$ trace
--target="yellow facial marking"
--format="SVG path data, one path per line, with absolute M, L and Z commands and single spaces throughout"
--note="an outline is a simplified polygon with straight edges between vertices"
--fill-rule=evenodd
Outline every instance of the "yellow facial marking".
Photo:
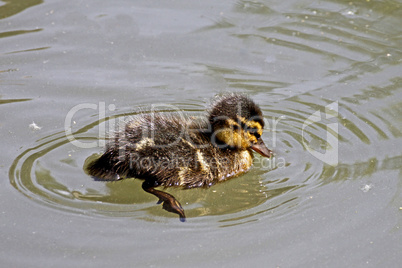
M 228 125 L 233 126 L 235 126 L 240 127 L 240 126 L 237 122 L 232 119 L 228 118 L 226 121 Z
M 260 137 L 263 131 L 262 126 L 260 123 L 253 120 L 249 121 L 243 117 L 237 116 L 239 120 L 242 124 L 240 126 L 239 122 L 232 119 L 226 119 L 226 128 L 219 129 L 215 134 L 218 139 L 224 142 L 230 146 L 245 149 L 250 148 L 253 144 L 257 143 L 258 138 L 258 134 Z
M 226 128 L 220 129 L 216 132 L 216 137 L 220 140 L 231 146 L 244 149 L 250 148 L 251 145 L 257 143 L 257 139 L 255 133 L 258 133 L 260 137 L 263 131 L 262 127 L 260 123 L 253 120 L 249 121 L 243 117 L 239 116 L 237 117 L 242 124 L 242 126 L 236 121 L 230 118 L 226 120 Z M 245 126 L 245 129 L 242 128 Z
M 244 148 L 245 149 L 249 147 L 248 143 L 243 137 L 239 131 L 234 131 L 230 128 L 226 128 L 221 130 L 217 131 L 216 136 L 218 139 L 226 143 L 227 145 L 240 148 Z
M 246 139 L 252 142 L 252 143 L 256 143 L 257 141 L 257 137 L 249 132 L 244 133 L 246 134 Z
M 257 133 L 261 136 L 263 131 L 261 124 L 255 121 L 249 121 L 247 124 L 247 125 L 249 128 L 253 128 L 257 129 Z
M 237 115 L 237 118 L 244 124 L 245 124 L 249 121 L 244 117 Z
M 238 115 L 238 119 L 250 129 L 252 128 L 257 129 L 257 133 L 260 135 L 262 135 L 263 128 L 262 127 L 260 123 L 253 120 L 250 121 L 245 118 Z

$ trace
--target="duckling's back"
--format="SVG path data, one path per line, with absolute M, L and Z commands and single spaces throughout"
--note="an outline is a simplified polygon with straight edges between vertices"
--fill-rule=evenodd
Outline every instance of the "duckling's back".
M 207 121 L 175 115 L 157 113 L 155 114 L 145 114 L 137 116 L 127 123 L 123 132 L 116 133 L 112 141 L 107 146 L 105 153 L 98 159 L 89 165 L 87 169 L 89 174 L 98 178 L 106 180 L 116 180 L 128 177 L 134 177 L 144 179 L 151 182 L 156 186 L 182 186 L 188 188 L 204 186 L 209 186 L 217 182 L 246 171 L 252 164 L 252 153 L 248 150 L 244 150 L 225 148 L 220 148 L 211 142 L 211 131 L 208 127 Z

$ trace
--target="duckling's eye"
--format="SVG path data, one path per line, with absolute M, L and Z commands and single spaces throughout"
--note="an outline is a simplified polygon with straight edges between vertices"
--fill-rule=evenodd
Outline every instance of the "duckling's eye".
M 254 128 L 252 128 L 249 130 L 250 134 L 254 135 L 258 140 L 261 136 L 258 132 L 258 129 Z
M 232 125 L 234 131 L 238 131 L 240 128 L 238 125 Z

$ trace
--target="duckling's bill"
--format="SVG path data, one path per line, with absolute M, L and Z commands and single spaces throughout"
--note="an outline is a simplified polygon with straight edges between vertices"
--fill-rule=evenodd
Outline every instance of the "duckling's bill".
M 252 149 L 256 152 L 265 157 L 266 157 L 270 158 L 272 155 L 272 151 L 266 147 L 266 146 L 261 137 L 257 139 L 257 143 L 251 146 L 251 150 Z

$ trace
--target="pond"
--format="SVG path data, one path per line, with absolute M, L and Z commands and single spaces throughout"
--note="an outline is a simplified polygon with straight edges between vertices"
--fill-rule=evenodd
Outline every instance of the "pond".
M 402 239 L 402 3 L 397 1 L 293 1 L 112 1 L 44 1 L 2 0 L 0 8 L 0 33 L 1 51 L 0 74 L 0 128 L 4 147 L 0 159 L 1 248 L 0 263 L 5 267 L 174 267 L 243 267 L 247 265 L 270 267 L 397 267 L 401 261 Z M 177 216 L 162 209 L 155 197 L 143 191 L 140 180 L 134 178 L 113 182 L 96 181 L 85 173 L 85 162 L 103 152 L 108 135 L 117 124 L 138 114 L 159 111 L 187 113 L 191 116 L 205 116 L 213 97 L 223 92 L 243 92 L 261 106 L 265 122 L 264 140 L 275 156 L 267 159 L 255 154 L 253 167 L 245 174 L 206 189 L 164 189 L 179 200 L 186 212 L 187 222 L 180 222 Z

